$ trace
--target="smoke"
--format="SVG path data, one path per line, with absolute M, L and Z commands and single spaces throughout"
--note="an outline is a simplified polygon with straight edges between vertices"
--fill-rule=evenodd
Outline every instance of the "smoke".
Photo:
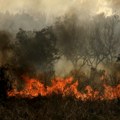
M 62 15 L 69 11 L 72 8 L 76 9 L 76 10 L 84 12 L 84 14 L 91 14 L 95 13 L 101 9 L 102 9 L 105 3 L 105 1 L 103 0 L 30 0 L 32 1 L 28 0 L 10 0 L 12 1 L 6 0 L 0 0 L 0 3 L 1 3 L 0 6 L 0 8 L 1 12 L 5 12 L 8 11 L 14 14 L 14 13 L 23 12 L 23 11 L 27 12 L 31 14 L 36 14 L 40 12 L 46 13 L 48 16 L 51 15 L 56 15 L 54 16 Z
M 0 17 L 1 15 L 0 24 L 0 30 L 8 30 L 14 32 L 18 31 L 19 28 L 22 28 L 26 30 L 39 30 L 43 28 L 45 26 L 47 26 L 54 23 L 57 17 L 60 17 L 65 15 L 66 14 L 70 14 L 74 13 L 78 15 L 81 19 L 87 20 L 92 16 L 96 15 L 96 14 L 104 12 L 106 15 L 110 15 L 112 14 L 112 10 L 111 9 L 108 5 L 109 2 L 105 2 L 108 0 L 10 0 L 0 0 L 0 12 L 1 10 Z
M 21 28 L 25 30 L 39 30 L 46 26 L 47 24 L 46 15 L 44 14 L 39 14 L 39 18 L 38 16 L 36 20 L 36 17 L 34 17 L 26 13 L 13 15 L 8 12 L 6 14 L 2 13 L 0 13 L 1 18 L 0 21 L 0 30 L 8 31 L 12 33 L 14 33 L 18 32 L 19 28 Z
M 111 9 L 109 5 L 111 4 L 112 7 L 118 5 L 119 5 L 119 1 L 115 0 L 114 2 L 113 0 L 109 2 L 108 0 L 63 0 L 10 0 L 12 1 L 6 0 L 0 0 L 0 8 L 1 12 L 5 13 L 7 11 L 11 13 L 9 14 L 17 14 L 13 17 L 12 17 L 5 15 L 4 19 L 1 20 L 3 21 L 6 20 L 3 25 L 5 25 L 4 26 L 0 26 L 0 29 L 6 28 L 7 31 L 8 27 L 10 31 L 11 29 L 11 25 L 14 30 L 14 31 L 20 27 L 26 30 L 31 30 L 37 28 L 39 29 L 42 28 L 37 26 L 43 26 L 39 24 L 46 24 L 43 22 L 43 23 L 38 19 L 40 14 L 38 13 L 45 13 L 47 21 L 49 21 L 53 18 L 67 14 L 68 16 L 71 14 L 75 14 L 79 17 L 78 18 L 84 19 L 84 22 L 78 21 L 74 21 L 79 23 L 85 25 L 89 22 L 90 18 L 90 16 L 93 16 L 97 14 L 97 13 L 104 12 L 109 15 L 113 13 L 109 12 L 106 12 L 107 11 L 105 10 Z M 29 40 L 29 44 L 24 44 L 24 42 L 22 47 L 24 48 L 19 59 L 19 64 L 24 66 L 25 64 L 29 64 L 27 63 L 20 63 L 23 62 L 30 62 L 31 66 L 34 63 L 38 64 L 41 58 L 40 59 L 38 55 L 34 54 L 34 51 L 40 51 L 40 49 L 36 49 L 36 46 L 40 44 L 40 43 L 38 40 L 35 44 L 35 41 Z M 0 39 L 2 44 L 0 46 L 2 52 L 0 52 L 5 54 L 6 56 L 9 51 L 10 47 L 9 46 L 11 42 L 11 38 L 8 37 L 10 35 L 6 34 L 7 37 L 4 39 Z M 59 62 L 56 68 L 59 68 L 63 62 Z M 26 50 L 28 50 L 28 53 L 25 53 Z M 36 22 L 35 18 L 39 20 Z M 13 26 L 17 28 L 15 30 L 13 27 Z M 65 44 L 65 41 L 63 41 L 63 44 Z M 52 19 L 54 21 L 57 19 Z M 34 22 L 36 24 L 31 24 Z M 27 13 L 28 14 L 23 14 L 23 13 Z M 45 21 L 44 18 L 42 21 Z M 69 40 L 68 41 L 66 44 L 68 44 Z M 21 12 L 21 16 L 19 15 Z M 9 21 L 11 21 L 10 23 L 9 25 Z M 2 21 L 1 23 L 1 25 L 2 25 Z M 3 56 L 2 53 L 1 56 Z M 30 13 L 30 17 L 29 15 Z M 19 24 L 20 22 L 20 26 Z M 1 33 L 0 35 L 1 37 Z M 4 47 L 5 45 L 5 49 Z
M 120 6 L 120 0 L 106 0 L 107 3 L 109 7 L 110 8 L 114 11 L 112 12 L 119 14 L 120 12 L 120 8 L 119 10 Z
M 5 0 L 0 0 L 0 1 L 2 4 L 0 6 L 1 11 L 5 12 L 6 11 L 10 11 L 12 13 L 23 12 L 23 11 L 31 13 L 35 13 L 35 14 L 42 11 L 42 12 L 46 12 L 49 13 L 55 11 L 53 12 L 57 12 L 61 13 L 67 9 L 67 7 L 68 9 L 71 3 L 69 0 L 51 0 L 53 1 L 49 0 L 30 0 L 32 1 L 26 0 L 20 0 L 22 1 L 17 0 L 13 0 L 11 1 L 7 0 L 3 1 Z M 53 9 L 56 8 L 56 10 Z
M 56 74 L 56 76 L 63 76 L 63 77 L 69 74 L 73 68 L 73 67 L 72 63 L 65 58 L 65 56 L 62 56 L 60 60 L 59 58 L 59 61 L 54 65 Z
M 117 8 L 120 7 L 120 0 L 111 0 L 107 2 L 110 4 L 111 4 L 111 6 L 115 8 L 116 6 Z
M 11 56 L 12 50 L 12 41 L 13 43 L 12 37 L 9 33 L 4 31 L 0 31 L 0 65 L 2 65 L 6 64 L 9 60 Z

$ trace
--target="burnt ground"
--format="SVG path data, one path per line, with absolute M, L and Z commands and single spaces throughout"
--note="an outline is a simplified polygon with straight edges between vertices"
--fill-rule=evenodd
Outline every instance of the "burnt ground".
M 32 99 L 26 98 L 14 98 L 16 97 L 9 98 L 6 100 L 1 100 L 0 105 L 0 120 L 120 120 L 120 102 L 119 100 L 109 101 L 79 101 L 75 99 L 72 97 L 68 97 L 62 98 L 61 95 L 52 95 L 54 96 L 46 97 L 39 97 L 41 96 Z

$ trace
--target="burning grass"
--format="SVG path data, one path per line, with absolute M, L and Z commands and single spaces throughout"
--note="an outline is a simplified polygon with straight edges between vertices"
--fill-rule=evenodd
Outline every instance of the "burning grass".
M 51 80 L 50 84 L 48 85 L 43 84 L 38 78 L 34 78 L 26 76 L 22 76 L 22 78 L 24 85 L 22 89 L 17 89 L 17 82 L 16 85 L 12 90 L 8 91 L 8 97 L 5 101 L 1 99 L 0 104 L 0 119 L 13 120 L 17 120 L 15 119 L 22 120 L 95 120 L 119 120 L 120 118 L 119 111 L 120 113 L 120 85 L 118 81 L 118 84 L 111 85 L 109 81 L 111 80 L 105 75 L 100 75 L 94 74 L 89 77 L 82 73 L 80 75 L 79 73 L 74 75 L 69 75 L 70 77 L 61 78 L 57 77 Z
M 78 81 L 75 81 L 72 77 L 66 78 L 55 78 L 55 79 L 51 81 L 51 86 L 44 86 L 39 80 L 32 78 L 27 77 L 23 77 L 24 82 L 25 80 L 25 85 L 23 89 L 19 91 L 15 88 L 7 93 L 9 97 L 16 96 L 24 98 L 25 97 L 31 98 L 39 96 L 51 96 L 53 94 L 59 95 L 60 94 L 63 96 L 61 97 L 70 96 L 75 97 L 76 99 L 84 101 L 89 100 L 93 101 L 96 100 L 112 100 L 120 98 L 120 84 L 116 85 L 117 86 L 112 86 L 105 84 L 104 83 L 101 87 L 103 88 L 102 92 L 103 91 L 101 95 L 101 91 L 97 90 L 95 90 L 89 85 L 85 86 L 84 90 L 83 91 L 79 91 L 78 89 L 78 85 L 79 85 Z

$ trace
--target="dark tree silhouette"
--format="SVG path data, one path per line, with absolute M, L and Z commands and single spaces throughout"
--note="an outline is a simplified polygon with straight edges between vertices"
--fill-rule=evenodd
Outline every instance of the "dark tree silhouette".
M 39 72 L 53 74 L 54 72 L 54 68 L 53 66 L 55 62 L 59 57 L 58 55 L 58 51 L 56 47 L 56 38 L 53 32 L 52 27 L 48 27 L 46 28 L 45 28 L 40 31 L 25 31 L 21 29 L 19 31 L 16 36 L 16 37 L 18 41 L 16 43 L 16 64 L 19 69 L 18 68 L 19 77 L 22 74 L 27 74 L 30 75 L 28 76 L 33 75 L 31 76 L 36 75 L 37 71 Z M 53 72 L 50 72 L 51 71 Z
M 12 42 L 11 38 L 12 38 L 10 34 L 9 33 L 4 31 L 0 31 L 0 64 L 3 65 L 7 63 L 8 63 L 8 62 L 10 59 L 10 55 L 8 55 L 12 53 L 12 44 L 11 40 Z
M 120 62 L 120 53 L 117 58 L 117 61 L 115 62 Z
M 58 19 L 58 21 L 57 21 L 55 26 L 57 35 L 58 35 L 58 45 L 62 54 L 63 55 L 69 60 L 71 61 L 74 66 L 75 70 L 77 67 L 81 67 L 85 65 L 86 61 L 86 36 L 87 36 L 85 31 L 86 29 L 84 25 L 80 23 L 79 22 L 78 17 L 74 14 L 70 16 L 65 16 L 62 20 Z M 79 66 L 78 63 L 78 62 L 80 62 Z
M 5 100 L 7 98 L 7 94 L 8 90 L 12 89 L 11 88 L 11 87 L 9 83 L 9 81 L 10 83 L 9 78 L 6 73 L 7 73 L 8 68 L 5 66 L 0 66 L 0 99 L 4 100 L 3 99 Z
M 118 54 L 120 42 L 119 37 L 119 32 L 116 32 L 118 28 L 116 26 L 120 25 L 119 24 L 119 17 L 112 15 L 114 16 L 105 17 L 105 15 L 103 14 L 102 14 L 95 16 L 95 17 L 91 23 L 91 28 L 89 33 L 90 35 L 88 39 L 89 47 L 89 51 L 88 58 L 87 62 L 89 66 L 97 68 L 99 64 L 104 63 L 110 63 L 115 62 L 115 55 Z

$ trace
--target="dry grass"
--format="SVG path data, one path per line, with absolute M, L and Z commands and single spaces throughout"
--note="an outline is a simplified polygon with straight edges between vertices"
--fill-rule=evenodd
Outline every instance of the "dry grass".
M 7 100 L 3 102 L 2 100 L 0 103 L 0 119 L 3 120 L 120 120 L 120 102 L 119 100 L 109 101 L 89 101 L 85 102 L 79 101 L 71 97 L 68 97 L 62 98 L 61 95 L 54 95 L 50 97 L 38 97 L 33 99 L 29 99 L 25 98 L 24 99 L 20 98 L 10 98 Z

